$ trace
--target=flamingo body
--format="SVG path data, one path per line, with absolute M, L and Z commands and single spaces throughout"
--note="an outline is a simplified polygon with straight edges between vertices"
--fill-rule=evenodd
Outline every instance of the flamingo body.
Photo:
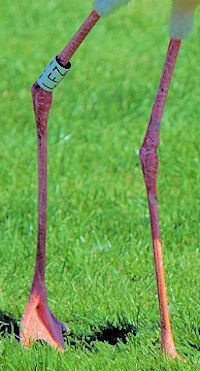
M 95 0 L 94 5 L 94 9 L 102 16 L 106 16 L 113 12 L 116 9 L 122 6 L 127 4 L 130 0 Z
M 197 7 L 200 3 L 200 0 L 173 0 L 172 10 L 170 22 L 170 34 L 172 38 L 183 39 L 187 37 L 193 30 L 194 26 L 194 19 L 195 11 Z

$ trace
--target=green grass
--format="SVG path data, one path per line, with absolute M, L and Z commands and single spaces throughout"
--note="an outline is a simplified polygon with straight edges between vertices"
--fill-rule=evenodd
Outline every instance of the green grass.
M 200 178 L 199 169 L 200 107 L 199 103 L 200 85 L 199 12 L 196 30 L 182 46 L 163 120 L 160 150 L 159 148 L 160 165 L 158 181 L 160 216 L 171 317 L 178 351 L 186 359 L 187 363 L 168 360 L 159 353 L 160 329 L 148 211 L 144 183 L 138 157 L 159 79 L 168 41 L 167 24 L 169 1 L 143 0 L 100 22 L 73 59 L 73 69 L 69 76 L 54 93 L 54 103 L 49 122 L 49 164 L 47 264 L 47 284 L 50 307 L 57 316 L 68 324 L 72 331 L 71 339 L 72 343 L 62 355 L 46 346 L 34 344 L 29 352 L 24 350 L 14 338 L 2 339 L 0 346 L 0 365 L 3 370 L 197 370 L 199 366 L 199 265 Z M 0 179 L 1 183 L 0 204 L 0 313 L 8 313 L 20 320 L 27 302 L 33 273 L 37 230 L 37 184 L 36 137 L 30 92 L 30 86 L 55 54 L 59 52 L 87 15 L 92 2 L 54 0 L 29 2 L 25 0 L 18 2 L 7 0 L 0 14 L 1 34 L 1 51 L 0 60 L 1 74 Z M 94 331 L 108 324 L 119 326 L 121 322 L 137 326 L 137 336 L 131 336 L 127 345 L 120 342 L 117 347 L 98 341 L 90 344 L 88 340 Z

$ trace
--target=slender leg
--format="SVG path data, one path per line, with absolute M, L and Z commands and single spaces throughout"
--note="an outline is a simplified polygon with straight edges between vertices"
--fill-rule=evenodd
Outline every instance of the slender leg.
M 67 45 L 58 56 L 58 58 L 59 62 L 63 65 L 65 65 L 69 62 L 76 51 L 93 28 L 99 20 L 100 16 L 94 9 L 91 13 L 77 32 L 72 38 Z
M 23 345 L 28 348 L 31 342 L 38 339 L 44 340 L 54 347 L 62 351 L 65 350 L 62 332 L 67 330 L 65 326 L 55 318 L 48 308 L 45 284 L 46 239 L 46 229 L 47 177 L 47 124 L 48 116 L 52 102 L 52 94 L 44 91 L 35 84 L 32 89 L 33 102 L 37 127 L 38 147 L 38 186 L 39 190 L 38 199 L 38 237 L 36 263 L 35 270 L 30 297 L 29 302 L 26 308 L 21 324 L 20 340 Z
M 20 340 L 24 347 L 28 348 L 31 342 L 40 339 L 44 340 L 49 343 L 52 347 L 56 348 L 61 351 L 65 350 L 62 332 L 67 330 L 64 324 L 57 320 L 48 308 L 45 284 L 46 239 L 46 228 L 47 174 L 47 126 L 49 113 L 52 103 L 52 93 L 44 90 L 36 82 L 32 88 L 32 96 L 37 128 L 38 144 L 38 176 L 39 180 L 38 184 L 39 188 L 38 203 L 38 237 L 36 263 L 35 270 L 29 302 L 26 308 L 21 324 Z M 83 41 L 101 17 L 94 9 L 80 28 L 63 50 L 57 57 L 57 61 L 65 67 Z M 55 76 L 51 74 L 47 77 L 56 83 Z
M 157 189 L 156 185 L 158 168 L 158 162 L 157 149 L 159 145 L 161 120 L 171 81 L 181 41 L 177 39 L 171 39 L 168 50 L 165 64 L 152 113 L 144 141 L 140 151 L 140 156 L 147 192 L 150 214 L 151 226 L 153 243 L 154 257 L 156 273 L 159 302 L 162 339 L 162 350 L 167 352 L 171 357 L 176 358 L 178 357 L 173 339 L 169 313 L 166 289 L 162 250 L 160 235 L 158 214 L 157 195 Z

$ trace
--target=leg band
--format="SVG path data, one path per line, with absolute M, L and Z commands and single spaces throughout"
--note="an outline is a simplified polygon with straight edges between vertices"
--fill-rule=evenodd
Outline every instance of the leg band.
M 71 63 L 69 61 L 66 66 L 62 66 L 62 65 L 58 63 L 57 59 L 55 58 L 46 68 L 44 71 L 37 80 L 38 85 L 44 90 L 48 92 L 52 92 L 53 90 L 61 81 L 69 71 L 71 67 Z

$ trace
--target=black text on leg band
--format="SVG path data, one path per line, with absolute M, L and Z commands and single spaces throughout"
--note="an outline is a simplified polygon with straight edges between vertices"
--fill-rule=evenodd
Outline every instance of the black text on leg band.
M 48 92 L 52 92 L 55 87 L 59 84 L 69 71 L 71 67 L 71 63 L 70 62 L 65 66 L 67 67 L 62 66 L 58 63 L 56 59 L 54 59 L 47 67 L 37 80 L 38 85 L 44 90 Z

